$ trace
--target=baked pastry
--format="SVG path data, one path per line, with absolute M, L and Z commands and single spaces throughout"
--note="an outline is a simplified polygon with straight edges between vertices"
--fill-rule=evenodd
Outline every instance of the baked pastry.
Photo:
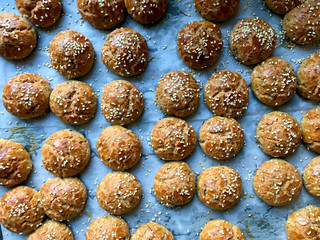
M 101 99 L 101 105 L 102 113 L 107 120 L 112 123 L 118 125 L 131 123 L 137 120 L 141 115 L 144 109 L 144 99 L 142 94 L 139 89 L 135 87 L 132 83 L 124 80 L 117 80 L 105 85 L 103 91 Z
M 182 162 L 170 162 L 165 164 L 160 168 L 156 174 L 154 179 L 153 188 L 156 198 L 167 207 L 173 207 L 183 205 L 189 203 L 192 199 L 194 195 L 196 187 L 196 179 L 193 171 L 186 163 Z
M 223 70 L 217 72 L 210 77 L 206 83 L 204 90 L 204 99 L 206 104 L 211 111 L 216 115 L 233 118 L 241 116 L 247 108 L 249 97 L 249 89 L 248 85 L 241 75 L 235 72 L 227 70 Z
M 124 20 L 125 16 L 125 5 L 123 0 L 115 0 L 111 1 L 105 0 L 77 0 L 77 7 L 82 17 L 94 27 L 100 29 L 111 29 L 115 27 L 120 24 Z
M 53 25 L 58 19 L 60 17 L 62 5 L 61 0 L 15 0 L 16 5 L 19 12 L 30 22 L 34 25 L 38 27 L 48 27 Z
M 151 133 L 151 144 L 154 151 L 158 157 L 164 160 L 181 160 L 189 156 L 196 146 L 197 138 L 194 128 L 185 121 L 178 118 L 171 117 L 162 119 L 156 123 Z
M 103 63 L 114 73 L 118 75 L 128 77 L 137 75 L 144 71 L 148 63 L 148 47 L 146 41 L 140 33 L 132 29 L 128 28 L 120 28 L 115 30 L 108 34 L 105 42 L 102 49 L 101 56 Z
M 40 226 L 45 214 L 40 202 L 39 195 L 38 191 L 34 189 L 24 186 L 19 186 L 10 190 L 4 194 L 0 200 L 0 221 L 5 228 L 12 232 L 22 234 L 27 234 L 32 232 L 39 226 Z
M 307 99 L 314 100 L 320 100 L 320 53 L 314 53 L 304 60 L 299 67 L 297 72 L 298 86 L 298 93 L 303 97 Z
M 263 163 L 258 169 L 253 179 L 253 188 L 257 196 L 267 204 L 273 206 L 284 206 L 289 204 L 299 197 L 302 187 L 302 179 L 297 169 L 293 165 L 286 161 L 279 159 L 273 159 Z
M 241 0 L 194 0 L 194 4 L 196 9 L 200 15 L 209 20 L 215 22 L 221 22 L 226 20 L 230 18 L 234 15 L 235 15 L 238 9 Z
M 96 146 L 98 155 L 102 162 L 111 168 L 115 170 L 119 170 L 123 171 L 132 168 L 139 161 L 142 153 L 142 146 L 141 142 L 139 138 L 135 133 L 130 130 L 120 126 L 109 126 L 102 131 L 99 136 L 97 140 Z
M 138 228 L 134 234 L 132 236 L 130 240 L 174 240 L 174 238 L 171 232 L 163 226 L 157 223 L 153 222 L 149 222 L 145 224 L 144 224 Z
M 199 131 L 199 142 L 201 147 L 205 154 L 212 158 L 219 160 L 226 160 L 230 158 L 235 156 L 241 149 L 244 143 L 244 133 L 241 126 L 235 119 L 222 117 L 213 117 L 204 122 L 201 127 Z
M 320 198 L 320 156 L 313 158 L 307 165 L 304 169 L 303 172 L 303 179 L 304 185 L 308 192 L 315 197 Z
M 251 87 L 254 94 L 261 102 L 267 105 L 274 106 L 278 106 L 283 104 L 289 101 L 293 96 L 297 87 L 297 82 L 295 73 L 293 68 L 291 64 L 287 61 L 281 58 L 275 57 L 271 57 L 264 61 L 260 64 L 254 67 L 251 76 Z
M 244 240 L 246 239 L 244 234 L 238 226 L 229 222 L 230 221 L 220 219 L 216 219 L 206 223 L 206 224 L 202 229 L 199 240 L 222 240 L 229 239 L 240 240 Z
M 284 16 L 282 23 L 283 30 L 288 38 L 294 42 L 298 44 L 310 44 L 318 42 L 320 39 L 320 2 L 317 0 L 309 0 L 296 7 Z
M 265 0 L 265 4 L 274 12 L 278 14 L 285 14 L 287 13 L 297 6 L 306 1 L 304 0 L 269 0 Z
M 302 139 L 307 148 L 315 152 L 320 154 L 320 120 L 319 122 L 320 116 L 320 108 L 316 108 L 308 111 L 307 112 L 304 116 L 301 121 L 301 125 L 302 129 L 303 139 Z
M 65 77 L 70 79 L 73 78 L 77 78 L 83 76 L 88 73 L 91 69 L 94 61 L 94 50 L 92 45 L 90 41 L 87 37 L 80 33 L 76 31 L 72 30 L 60 31 L 50 42 L 49 49 L 49 56 L 52 67 L 60 74 Z
M 84 184 L 77 178 L 67 178 L 63 179 L 59 178 L 51 178 L 44 183 L 40 190 L 40 199 L 45 212 L 51 219 L 58 221 L 65 221 L 70 220 L 81 214 L 83 209 L 84 209 L 87 198 L 87 190 Z
M 145 0 L 141 1 L 137 0 L 124 0 L 126 8 L 128 12 L 134 20 L 140 23 L 145 24 L 151 24 L 159 20 L 166 12 L 168 4 L 168 0 Z
M 37 42 L 37 33 L 33 27 L 26 21 L 21 17 L 12 13 L 6 12 L 4 13 L 0 13 L 0 56 L 1 56 L 7 59 L 21 59 L 27 57 L 33 50 L 36 46 Z
M 106 239 L 115 240 L 119 239 L 124 240 L 129 240 L 130 238 L 129 227 L 125 220 L 123 218 L 111 215 L 107 215 L 109 216 L 103 216 L 96 219 L 92 221 L 89 225 L 85 236 L 87 240 L 101 240 Z
M 251 65 L 259 63 L 268 58 L 273 52 L 276 46 L 277 39 L 276 30 L 267 22 L 260 18 L 256 17 L 257 18 L 247 18 L 240 21 L 235 25 L 231 33 L 230 40 L 230 45 L 231 51 L 237 60 L 246 65 Z
M 32 168 L 32 162 L 29 154 L 21 144 L 11 141 L 0 138 L 0 186 L 5 186 L 9 187 L 17 185 L 27 179 L 28 176 Z
M 320 232 L 320 227 L 319 229 L 320 221 L 320 208 L 315 206 L 309 205 L 309 206 L 293 211 L 289 216 L 287 220 L 286 227 L 286 232 L 288 239 L 289 240 L 316 240 L 319 238 Z
M 70 129 L 65 129 L 54 133 L 47 138 L 44 144 L 41 149 L 42 158 L 42 162 L 47 171 L 59 177 L 71 177 L 77 174 L 82 171 L 90 160 L 90 146 L 88 140 L 80 133 L 74 130 Z
M 28 236 L 27 240 L 74 240 L 73 234 L 71 230 L 66 224 L 58 222 L 51 220 L 47 220 L 45 223 L 34 232 Z
M 198 69 L 205 68 L 214 64 L 217 60 L 221 54 L 223 46 L 223 41 L 221 38 L 221 32 L 218 26 L 211 22 L 207 21 L 196 21 L 186 25 L 178 34 L 177 39 L 177 50 L 180 57 L 187 66 Z
M 172 115 L 179 117 L 185 117 L 195 112 L 198 107 L 200 100 L 200 89 L 198 84 L 194 77 L 190 74 L 184 71 L 171 71 L 163 76 L 160 80 L 157 85 L 156 94 L 156 102 L 158 106 L 163 112 L 167 114 Z
M 96 198 L 100 206 L 111 214 L 115 214 L 120 215 L 132 211 L 139 203 L 141 198 L 142 192 L 141 184 L 137 178 L 133 174 L 126 172 L 115 171 L 107 174 L 102 180 L 98 186 L 96 192 Z
M 274 111 L 263 116 L 257 126 L 256 132 L 256 136 L 259 146 L 264 153 L 270 156 L 275 157 L 283 157 L 288 155 L 296 151 L 300 144 L 302 136 L 301 128 L 297 120 L 288 114 L 284 112 Z
M 234 169 L 228 166 L 214 166 L 204 170 L 199 176 L 197 182 L 197 194 L 199 198 L 204 204 L 212 209 L 219 210 L 224 210 L 230 208 L 239 202 L 242 191 L 242 184 L 241 177 L 238 172 Z
M 43 115 L 49 107 L 49 99 L 52 89 L 50 85 L 42 76 L 35 74 L 28 73 L 24 73 L 13 77 L 5 84 L 3 89 L 2 96 L 3 104 L 7 111 L 11 114 L 22 119 L 27 119 L 37 117 Z
M 80 125 L 86 123 L 91 120 L 94 116 L 96 111 L 97 103 L 97 99 L 96 95 L 94 91 L 88 84 L 78 81 L 67 81 L 56 86 L 53 90 L 50 96 L 50 108 L 53 113 L 63 122 L 70 124 Z

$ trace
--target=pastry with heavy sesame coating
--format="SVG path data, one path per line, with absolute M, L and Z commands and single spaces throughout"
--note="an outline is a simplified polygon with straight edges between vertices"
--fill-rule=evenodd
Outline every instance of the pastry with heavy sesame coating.
M 297 6 L 306 1 L 304 0 L 265 0 L 265 4 L 274 12 L 282 15 L 287 13 Z
M 153 188 L 156 198 L 167 207 L 174 207 L 184 205 L 190 202 L 194 195 L 196 187 L 196 179 L 193 170 L 184 162 L 170 162 L 165 164 L 160 168 L 156 174 L 154 179 Z
M 130 28 L 120 28 L 115 30 L 108 34 L 105 42 L 102 49 L 101 56 L 103 63 L 114 73 L 118 75 L 128 77 L 137 75 L 143 72 L 147 66 L 148 62 L 148 47 L 146 41 L 140 33 Z
M 17 8 L 22 15 L 35 26 L 43 28 L 51 26 L 57 21 L 60 16 L 61 12 L 62 6 L 61 0 L 15 0 L 15 1 Z
M 0 56 L 1 56 L 7 59 L 21 59 L 26 57 L 31 54 L 31 53 L 36 46 L 37 42 L 37 33 L 35 29 L 26 21 L 21 17 L 15 14 L 7 12 L 3 12 L 5 13 L 0 13 Z
M 103 239 L 110 240 L 129 240 L 130 238 L 129 227 L 125 220 L 122 218 L 117 216 L 109 215 L 107 216 L 103 216 L 96 219 L 92 221 L 89 225 L 85 236 L 86 240 L 105 240 Z
M 99 205 L 109 213 L 119 215 L 127 213 L 131 211 L 139 204 L 142 194 L 142 190 L 141 185 L 138 179 L 132 174 L 127 172 L 114 171 L 107 174 L 102 180 L 98 186 L 96 192 L 96 198 Z
M 245 235 L 237 225 L 233 224 L 226 220 L 220 219 L 216 219 L 211 221 L 206 223 L 206 224 L 202 229 L 199 240 L 224 240 L 228 239 L 233 240 L 245 240 Z
M 297 87 L 297 82 L 295 73 L 293 68 L 291 64 L 287 61 L 281 58 L 275 57 L 271 57 L 264 61 L 260 64 L 254 67 L 251 76 L 251 87 L 254 94 L 261 102 L 267 105 L 274 106 L 278 106 L 282 105 L 290 100 L 293 96 Z
M 235 25 L 231 33 L 230 40 L 230 45 L 231 51 L 237 60 L 246 65 L 253 65 L 261 62 L 268 58 L 273 52 L 276 46 L 277 39 L 276 30 L 267 22 L 260 18 L 256 17 L 257 18 L 247 18 L 240 21 Z
M 42 162 L 47 171 L 59 177 L 71 177 L 77 174 L 82 171 L 90 160 L 90 146 L 88 140 L 80 133 L 74 130 L 70 129 L 65 129 L 54 133 L 47 138 L 44 144 L 41 149 L 42 158 Z
M 73 234 L 71 230 L 66 224 L 59 222 L 58 222 L 51 220 L 47 220 L 45 223 L 34 232 L 28 236 L 27 240 L 74 240 Z
M 196 146 L 197 138 L 196 133 L 193 127 L 185 121 L 178 118 L 170 117 L 162 119 L 156 123 L 151 133 L 151 144 L 154 151 L 158 157 L 164 160 L 181 160 L 189 156 Z
M 273 206 L 284 206 L 289 204 L 299 197 L 302 187 L 302 179 L 297 169 L 291 164 L 286 161 L 279 159 L 273 159 L 263 163 L 258 169 L 253 179 L 253 188 L 258 197 L 262 200 L 267 204 Z
M 131 168 L 137 164 L 140 159 L 142 152 L 142 146 L 141 142 L 139 138 L 135 133 L 130 130 L 120 126 L 116 125 L 117 126 L 110 126 L 104 129 L 100 134 L 97 140 L 96 145 L 98 155 L 102 162 L 112 169 L 117 170 L 123 171 Z
M 303 179 L 304 185 L 308 192 L 315 197 L 320 198 L 320 156 L 313 158 L 307 165 L 304 169 L 303 172 Z
M 58 221 L 65 221 L 73 219 L 81 214 L 85 206 L 87 198 L 87 190 L 84 184 L 77 178 L 51 178 L 44 183 L 40 190 L 40 199 L 45 212 L 51 219 Z
M 72 30 L 60 31 L 50 42 L 49 49 L 49 56 L 52 67 L 54 69 L 60 74 L 66 78 L 71 79 L 78 78 L 87 74 L 91 70 L 94 60 L 94 51 L 93 46 L 89 39 L 85 36 L 77 31 Z
M 302 139 L 307 148 L 315 152 L 320 154 L 320 108 L 315 108 L 308 111 L 307 112 L 303 117 L 301 121 L 301 125 L 302 129 L 303 139 Z
M 244 133 L 240 124 L 236 120 L 232 118 L 218 117 L 213 117 L 204 122 L 201 127 L 199 131 L 199 142 L 201 147 L 205 154 L 212 158 L 223 161 L 235 156 L 241 149 L 244 143 Z
M 132 236 L 130 240 L 173 240 L 175 239 L 172 234 L 168 229 L 161 225 L 157 223 L 153 222 L 149 222 L 145 224 L 144 224 L 138 228 L 134 234 Z
M 249 97 L 249 89 L 248 85 L 241 75 L 235 72 L 227 70 L 217 72 L 210 77 L 206 83 L 204 90 L 204 98 L 205 102 L 208 107 L 215 115 L 232 118 L 238 117 L 242 115 L 247 108 Z
M 180 57 L 186 65 L 192 68 L 200 69 L 205 68 L 214 64 L 217 60 L 221 54 L 223 46 L 223 41 L 221 38 L 221 32 L 218 26 L 208 21 L 196 21 L 186 25 L 178 34 L 177 39 L 177 50 Z
M 110 1 L 106 0 L 77 0 L 77 7 L 82 17 L 94 27 L 98 29 L 111 29 L 122 23 L 125 18 L 126 13 L 125 12 L 125 5 L 123 0 L 114 0 Z
M 225 210 L 230 208 L 237 204 L 240 198 L 242 191 L 242 184 L 241 177 L 237 171 L 231 167 L 227 166 L 216 166 L 205 169 L 199 176 L 197 182 L 197 194 L 199 198 L 204 204 L 212 209 L 219 210 Z
M 28 176 L 32 168 L 33 164 L 30 158 L 29 154 L 21 144 L 8 140 L 0 138 L 0 186 L 4 186 L 11 187 L 17 185 L 27 179 Z
M 284 112 L 274 111 L 263 116 L 257 126 L 256 132 L 256 136 L 259 146 L 264 153 L 270 156 L 275 157 L 283 157 L 288 155 L 296 151 L 300 144 L 302 136 L 302 131 L 300 126 L 297 120 L 288 114 Z
M 29 187 L 25 186 L 19 186 L 10 190 L 4 194 L 0 200 L 0 221 L 5 228 L 12 232 L 22 234 L 27 234 L 32 232 L 39 226 L 40 226 L 45 214 L 40 202 L 39 192 Z
M 28 119 L 37 117 L 43 115 L 49 107 L 49 99 L 52 89 L 50 85 L 42 76 L 35 74 L 28 73 L 24 73 L 10 78 L 8 82 L 4 86 L 2 96 L 3 104 L 7 111 L 11 114 L 22 119 Z
M 104 86 L 101 99 L 101 107 L 102 113 L 106 119 L 110 122 L 114 124 L 120 125 L 127 124 L 134 122 L 140 117 L 143 112 L 144 108 L 144 99 L 142 94 L 138 88 L 130 82 L 123 80 L 116 80 Z
M 53 113 L 63 122 L 70 124 L 80 125 L 86 123 L 91 120 L 94 116 L 96 111 L 97 103 L 97 98 L 95 93 L 91 87 L 87 84 L 79 81 L 67 81 L 56 86 L 53 90 L 50 96 L 50 108 Z

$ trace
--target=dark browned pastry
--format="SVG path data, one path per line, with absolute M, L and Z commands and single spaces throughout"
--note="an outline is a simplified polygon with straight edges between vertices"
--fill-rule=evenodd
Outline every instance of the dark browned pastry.
M 297 6 L 306 1 L 307 0 L 265 0 L 265 4 L 274 12 L 278 14 L 285 14 L 287 13 Z

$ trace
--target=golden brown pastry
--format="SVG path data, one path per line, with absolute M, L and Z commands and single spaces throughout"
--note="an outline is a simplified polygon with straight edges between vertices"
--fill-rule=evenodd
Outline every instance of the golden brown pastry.
M 320 154 L 320 108 L 315 108 L 308 111 L 307 112 L 303 117 L 301 121 L 301 125 L 302 129 L 303 139 L 302 139 L 307 148 L 315 152 Z
M 71 230 L 66 224 L 58 222 L 51 220 L 47 220 L 45 223 L 34 232 L 28 236 L 27 240 L 74 240 L 73 234 Z
M 320 156 L 313 158 L 307 165 L 304 169 L 303 172 L 303 179 L 304 185 L 308 192 L 315 197 L 320 198 Z
M 265 0 L 265 4 L 274 12 L 278 14 L 285 14 L 287 13 L 297 6 L 306 1 L 304 0 Z
M 132 236 L 130 240 L 174 240 L 174 238 L 171 232 L 163 226 L 157 223 L 153 222 L 149 222 L 145 224 L 144 224 L 138 228 L 134 234 Z

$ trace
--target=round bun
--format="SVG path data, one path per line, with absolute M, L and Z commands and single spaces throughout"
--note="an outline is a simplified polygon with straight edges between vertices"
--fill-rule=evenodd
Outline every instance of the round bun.
M 111 29 L 115 27 L 120 24 L 124 20 L 125 16 L 125 5 L 123 0 L 114 0 L 110 1 L 106 0 L 77 0 L 77 7 L 80 13 L 84 19 L 96 28 L 101 29 Z
M 303 177 L 304 185 L 308 192 L 315 197 L 320 198 L 320 156 L 313 158 L 307 165 L 304 169 L 303 172 Z
M 242 191 L 242 184 L 241 177 L 238 172 L 234 169 L 228 166 L 215 166 L 205 169 L 199 176 L 197 182 L 197 194 L 199 198 L 204 204 L 212 209 L 219 210 L 224 210 L 230 208 L 239 202 Z
M 91 69 L 94 61 L 94 50 L 92 45 L 90 41 L 87 37 L 80 33 L 76 31 L 72 30 L 60 31 L 50 42 L 49 49 L 49 56 L 52 67 L 60 74 L 65 77 L 70 79 L 73 78 L 77 78 L 83 76 L 88 73 Z
M 241 149 L 244 143 L 244 133 L 241 126 L 235 119 L 222 117 L 213 117 L 204 122 L 200 129 L 199 134 L 199 142 L 202 149 L 209 157 L 219 160 L 226 160 L 230 158 L 235 156 Z
M 320 2 L 317 0 L 309 0 L 293 9 L 283 17 L 282 26 L 285 33 L 288 38 L 292 41 L 298 44 L 310 44 L 318 42 L 320 39 Z
M 58 222 L 51 220 L 47 220 L 45 223 L 34 232 L 28 236 L 27 240 L 74 240 L 73 234 L 71 230 L 66 224 Z
M 275 48 L 277 40 L 276 30 L 267 22 L 260 18 L 256 17 L 257 18 L 247 18 L 240 21 L 235 25 L 231 33 L 230 40 L 230 45 L 231 51 L 237 60 L 246 65 L 251 65 L 259 63 L 268 58 L 273 52 Z
M 115 171 L 107 174 L 102 180 L 98 186 L 96 192 L 96 198 L 100 206 L 107 211 L 112 214 L 120 215 L 132 211 L 139 203 L 141 198 L 142 192 L 141 184 L 137 178 L 133 174 L 126 172 L 121 172 Z
M 132 29 L 128 28 L 119 28 L 109 33 L 104 44 L 102 49 L 101 56 L 103 63 L 114 73 L 118 75 L 128 77 L 137 75 L 144 71 L 148 63 L 148 47 L 146 41 L 140 33 Z
M 45 213 L 52 219 L 58 221 L 65 221 L 70 220 L 81 214 L 83 209 L 84 209 L 87 198 L 87 190 L 84 184 L 77 178 L 67 178 L 63 179 L 59 178 L 51 178 L 44 183 L 40 190 L 40 197 Z
M 200 100 L 200 89 L 198 84 L 194 77 L 190 74 L 186 72 L 182 71 L 171 71 L 163 76 L 158 83 L 156 91 L 156 102 L 158 106 L 163 112 L 167 114 L 172 115 L 179 117 L 185 117 L 193 113 L 198 107 Z
M 22 119 L 28 119 L 40 116 L 45 113 L 49 106 L 49 99 L 52 89 L 49 83 L 42 77 L 40 75 L 28 73 L 24 73 L 13 77 L 4 85 L 2 96 L 3 104 L 7 111 L 11 114 Z
M 196 9 L 200 15 L 201 15 L 205 18 L 211 21 L 217 22 L 221 22 L 226 20 L 230 18 L 234 15 L 235 15 L 238 9 L 240 2 L 240 0 L 212 0 L 214 1 L 208 0 L 194 0 L 194 4 Z
M 153 222 L 149 222 L 145 224 L 144 224 L 136 230 L 136 231 L 132 236 L 130 240 L 148 240 L 152 239 L 153 240 L 174 240 L 174 238 L 171 232 L 163 226 L 157 223 Z
M 272 157 L 283 157 L 288 155 L 296 151 L 300 144 L 302 136 L 301 128 L 297 120 L 285 112 L 275 111 L 268 114 L 264 115 L 260 121 L 257 126 L 256 132 L 256 136 L 259 146 L 264 153 Z
M 177 50 L 180 57 L 187 66 L 198 69 L 205 68 L 214 64 L 217 60 L 221 54 L 223 46 L 223 41 L 221 38 L 221 32 L 218 26 L 211 22 L 207 21 L 196 21 L 186 25 L 178 34 L 177 39 Z
M 21 17 L 12 13 L 6 12 L 4 13 L 0 13 L 0 56 L 1 56 L 7 59 L 21 59 L 27 57 L 33 50 L 36 46 L 37 42 L 37 33 L 33 27 L 26 21 Z
M 0 186 L 4 186 L 11 187 L 17 185 L 27 179 L 28 176 L 32 168 L 32 162 L 29 154 L 21 144 L 11 141 L 0 138 L 0 170 L 1 168 L 0 175 Z
M 291 164 L 283 160 L 277 159 L 273 159 L 263 163 L 258 169 L 253 179 L 253 187 L 255 192 L 259 198 L 269 205 L 274 206 L 284 206 L 289 204 L 299 197 L 302 187 L 302 179 L 297 169 Z
M 40 225 L 44 218 L 45 214 L 41 205 L 39 197 L 39 193 L 34 189 L 24 186 L 20 186 L 10 190 L 4 194 L 0 200 L 0 221 L 5 228 L 12 232 L 22 234 L 27 234 L 32 232 Z
M 309 206 L 293 211 L 289 216 L 286 223 L 286 232 L 288 240 L 316 240 L 319 238 L 320 232 L 319 223 L 320 225 L 320 208 L 315 206 L 309 205 Z
M 204 91 L 204 99 L 206 104 L 211 111 L 216 115 L 233 118 L 241 116 L 247 108 L 249 97 L 249 89 L 248 85 L 241 75 L 235 72 L 227 70 L 222 70 L 224 71 L 219 71 L 211 76 L 208 80 L 205 86 Z
M 181 160 L 189 156 L 196 146 L 197 140 L 196 132 L 192 126 L 185 121 L 178 118 L 170 117 L 162 119 L 156 123 L 151 133 L 151 144 L 154 151 L 158 157 L 164 160 Z
M 130 130 L 120 126 L 109 126 L 102 131 L 99 136 L 97 140 L 96 146 L 98 155 L 102 162 L 112 169 L 117 170 L 123 171 L 132 168 L 140 159 L 142 152 L 142 146 L 141 142 L 139 138 L 135 133 Z
M 304 116 L 301 121 L 301 124 L 303 136 L 303 141 L 307 148 L 315 152 L 320 154 L 320 121 L 319 123 L 320 115 L 320 108 L 316 108 L 308 111 Z
M 106 239 L 115 240 L 119 239 L 124 240 L 129 240 L 130 238 L 129 227 L 125 220 L 121 218 L 116 216 L 109 215 L 107 216 L 103 216 L 96 219 L 91 222 L 87 229 L 86 235 L 85 236 L 86 240 L 99 240 Z
M 54 133 L 47 138 L 44 144 L 41 149 L 42 158 L 42 162 L 47 171 L 59 177 L 71 177 L 77 174 L 82 171 L 90 160 L 90 146 L 88 140 L 80 133 L 74 130 L 70 129 L 65 129 Z
M 265 0 L 265 4 L 274 12 L 282 15 L 287 13 L 300 4 L 306 0 Z
M 15 0 L 16 6 L 19 12 L 30 22 L 34 25 L 38 27 L 47 27 L 51 26 L 57 21 L 60 16 L 62 7 L 61 0 L 46 0 L 48 1 L 40 0 Z
M 97 98 L 95 93 L 91 87 L 87 84 L 82 82 L 76 81 L 67 81 L 56 86 L 53 90 L 50 96 L 50 108 L 53 113 L 63 122 L 70 124 L 80 125 L 86 123 L 91 120 L 94 116 L 96 111 L 97 103 Z
M 244 234 L 239 227 L 234 224 L 230 223 L 229 221 L 220 219 L 216 219 L 209 222 L 203 227 L 200 236 L 199 240 L 223 240 L 228 239 L 241 240 L 245 240 L 245 236 Z
M 303 97 L 307 99 L 320 101 L 320 85 L 319 87 L 320 79 L 320 53 L 316 53 L 311 55 L 306 59 L 302 62 L 298 69 L 297 73 L 298 85 L 298 93 Z
M 189 203 L 192 199 L 194 195 L 196 187 L 196 179 L 193 171 L 186 163 L 182 162 L 170 162 L 163 165 L 158 171 L 155 177 L 153 185 L 153 189 L 156 196 L 159 201 L 168 207 L 173 207 L 183 205 Z
M 124 0 L 126 8 L 128 12 L 134 20 L 140 23 L 145 24 L 151 24 L 159 20 L 166 12 L 168 4 L 168 0 L 145 0 L 141 1 L 137 0 Z
M 267 105 L 274 106 L 278 106 L 283 104 L 289 101 L 293 96 L 297 87 L 296 75 L 292 66 L 289 62 L 281 58 L 275 57 L 271 57 L 264 61 L 260 64 L 254 67 L 251 76 L 251 84 L 252 90 L 255 96 L 263 103 Z
M 124 80 L 117 80 L 105 85 L 103 91 L 101 101 L 101 105 L 102 113 L 107 120 L 112 123 L 118 125 L 131 123 L 137 120 L 141 115 L 144 109 L 144 99 L 142 94 L 139 89 L 135 87 L 132 83 Z

